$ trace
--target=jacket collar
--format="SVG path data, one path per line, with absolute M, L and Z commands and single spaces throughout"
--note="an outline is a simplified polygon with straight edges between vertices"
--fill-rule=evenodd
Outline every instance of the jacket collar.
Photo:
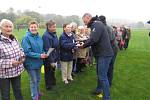
M 3 33 L 0 33 L 0 41 L 8 42 L 12 42 L 12 40 L 11 39 L 6 37 L 1 34 Z
M 39 36 L 39 33 L 35 34 L 33 34 L 29 31 L 27 31 L 26 34 L 27 37 L 28 35 L 32 37 L 36 37 Z
M 47 30 L 46 29 L 46 33 L 52 35 L 50 36 L 55 37 L 56 36 L 56 32 L 50 32 Z
M 72 32 L 68 34 L 64 32 L 62 33 L 68 37 L 71 37 L 73 35 Z

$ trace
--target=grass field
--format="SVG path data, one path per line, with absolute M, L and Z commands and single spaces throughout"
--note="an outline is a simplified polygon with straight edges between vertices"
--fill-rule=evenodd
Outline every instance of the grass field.
M 131 40 L 129 44 L 129 48 L 125 51 L 120 51 L 118 54 L 115 65 L 114 76 L 113 84 L 111 88 L 111 100 L 150 100 L 150 48 L 150 37 L 148 37 L 148 30 L 135 30 L 133 31 L 132 32 L 132 36 Z M 41 97 L 41 100 L 100 100 L 102 99 L 92 95 L 91 96 L 91 92 L 95 90 L 96 84 L 96 77 L 95 66 L 92 67 L 88 67 L 84 73 L 79 74 L 74 78 L 74 82 L 68 85 L 64 85 L 64 84 L 61 80 L 61 74 L 60 70 L 57 70 L 56 73 L 57 81 L 57 85 L 51 90 L 53 91 L 46 91 L 45 89 L 44 78 L 44 74 L 42 74 L 42 80 L 40 86 L 41 91 L 44 92 L 44 96 Z M 22 75 L 22 89 L 24 100 L 31 100 L 29 84 L 29 80 L 28 76 L 26 72 L 25 71 Z M 25 30 L 20 31 L 19 34 L 15 29 L 15 34 L 19 40 L 20 41 L 25 32 Z M 11 100 L 15 100 L 13 98 L 12 90 L 11 93 Z M 59 35 L 61 33 L 60 28 L 58 31 Z M 41 34 L 45 30 L 40 30 Z

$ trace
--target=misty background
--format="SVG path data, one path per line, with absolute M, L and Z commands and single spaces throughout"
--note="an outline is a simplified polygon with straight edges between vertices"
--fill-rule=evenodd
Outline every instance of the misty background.
M 5 11 L 1 11 L 0 9 L 0 20 L 4 18 L 10 19 L 15 25 L 16 29 L 17 27 L 22 28 L 23 28 L 27 27 L 28 23 L 32 20 L 35 20 L 39 22 L 41 28 L 45 28 L 45 23 L 49 20 L 54 20 L 56 23 L 58 28 L 62 28 L 62 26 L 64 23 L 68 23 L 75 22 L 79 25 L 83 25 L 82 18 L 82 14 L 81 16 L 77 15 L 71 15 L 67 16 L 58 14 L 50 13 L 42 14 L 38 12 L 29 10 L 25 10 L 23 11 L 19 10 L 15 10 L 15 9 L 11 7 Z M 124 19 L 114 18 L 110 19 L 112 18 L 107 18 L 107 17 L 106 15 L 107 21 L 107 22 L 109 25 L 118 26 L 124 25 L 131 28 L 142 29 L 150 29 L 150 25 L 146 22 L 140 21 L 135 21 Z M 94 16 L 97 14 L 93 15 Z

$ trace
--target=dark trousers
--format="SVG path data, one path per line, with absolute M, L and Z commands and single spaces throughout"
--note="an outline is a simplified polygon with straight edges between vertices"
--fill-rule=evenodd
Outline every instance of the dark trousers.
M 44 65 L 45 75 L 45 81 L 46 89 L 50 88 L 54 85 L 56 85 L 55 71 L 55 67 L 54 69 L 50 64 L 45 66 Z
M 23 100 L 22 94 L 21 91 L 21 76 L 16 76 L 18 77 L 11 78 L 1 79 L 1 100 L 10 100 L 10 84 L 11 82 L 13 92 L 15 97 L 15 100 Z
M 73 65 L 72 72 L 75 72 L 76 70 L 76 65 L 77 59 L 73 59 Z
M 76 72 L 81 72 L 83 68 L 87 67 L 86 66 L 84 62 L 83 63 L 84 59 L 85 58 L 77 58 L 77 62 L 76 65 L 77 63 L 76 68 Z
M 114 54 L 109 65 L 108 71 L 107 74 L 108 79 L 110 87 L 112 84 L 113 77 L 114 65 L 115 61 L 117 54 L 118 53 L 114 53 Z
M 125 39 L 125 43 L 124 48 L 127 49 L 128 48 L 129 40 L 130 39 Z
M 1 97 L 1 78 L 0 80 L 0 99 Z
M 1 90 L 1 78 L 0 80 L 0 92 Z

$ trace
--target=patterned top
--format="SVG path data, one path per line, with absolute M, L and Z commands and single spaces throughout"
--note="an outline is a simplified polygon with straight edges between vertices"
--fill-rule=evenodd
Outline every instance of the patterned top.
M 11 59 L 16 59 L 20 57 L 24 56 L 24 54 L 21 50 L 18 42 L 15 38 L 13 39 L 12 40 L 7 38 L 0 34 L 0 78 L 9 78 L 19 76 L 24 70 L 23 64 L 21 64 L 17 66 L 12 65 L 12 63 Z

